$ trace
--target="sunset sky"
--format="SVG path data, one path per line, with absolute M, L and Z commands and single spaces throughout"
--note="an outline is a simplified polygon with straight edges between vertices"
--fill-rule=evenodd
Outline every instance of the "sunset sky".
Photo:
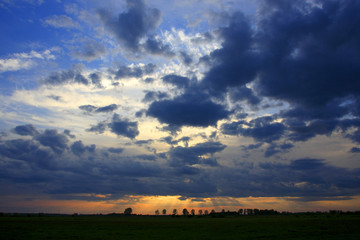
M 181 0 L 0 0 L 0 212 L 118 213 L 131 206 L 135 213 L 147 214 L 165 208 L 170 212 L 175 208 L 230 210 L 245 208 L 275 209 L 281 211 L 323 211 L 331 209 L 360 210 L 360 0 Z

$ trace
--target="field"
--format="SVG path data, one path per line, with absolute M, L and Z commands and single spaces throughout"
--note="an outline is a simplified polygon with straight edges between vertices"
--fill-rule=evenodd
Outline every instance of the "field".
M 304 239 L 308 240 L 331 239 L 337 239 L 356 240 L 360 239 L 360 215 L 281 215 L 279 216 L 248 216 L 219 218 L 203 217 L 173 217 L 161 216 L 157 217 L 137 216 L 43 216 L 28 217 L 24 216 L 12 217 L 8 216 L 0 217 L 0 239 L 8 240 L 13 239 L 128 239 L 164 239 L 168 240 L 177 239 L 185 240 L 198 239 L 239 239 Z

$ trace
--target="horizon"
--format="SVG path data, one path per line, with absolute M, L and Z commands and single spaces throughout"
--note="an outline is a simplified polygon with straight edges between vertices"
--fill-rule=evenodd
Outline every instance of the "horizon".
M 360 208 L 360 48 L 360 0 L 308 0 L 304 1 L 264 0 L 223 1 L 219 0 L 186 1 L 142 0 L 101 1 L 61 0 L 0 0 L 0 47 L 0 212 L 51 212 L 66 213 L 123 212 L 128 206 L 144 215 L 159 209 L 225 209 L 254 208 L 293 212 L 340 210 L 357 212 Z

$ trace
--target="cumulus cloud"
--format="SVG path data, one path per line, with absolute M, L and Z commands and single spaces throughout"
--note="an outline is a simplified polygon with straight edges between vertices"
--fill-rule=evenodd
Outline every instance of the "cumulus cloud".
M 153 117 L 157 118 L 159 122 L 168 124 L 174 126 L 189 126 L 206 127 L 210 125 L 216 125 L 217 121 L 229 117 L 230 112 L 226 110 L 224 106 L 213 102 L 208 98 L 208 96 L 201 93 L 197 93 L 187 93 L 174 98 L 170 100 L 162 100 L 153 102 L 149 107 L 146 114 Z
M 129 119 L 124 119 L 120 118 L 120 115 L 116 114 L 114 114 L 112 120 L 108 125 L 108 127 L 111 129 L 109 130 L 119 136 L 124 136 L 132 139 L 139 135 L 138 124 L 137 122 L 133 122 L 128 120 Z
M 34 125 L 28 124 L 26 125 L 22 125 L 16 126 L 13 130 L 14 133 L 25 136 L 34 136 L 38 134 L 40 134 L 39 133 Z
M 42 52 L 38 52 L 33 50 L 31 52 L 27 53 L 17 53 L 13 54 L 7 58 L 1 59 L 0 60 L 0 72 L 16 71 L 24 69 L 29 69 L 37 65 L 37 61 L 42 60 L 53 60 L 56 58 L 49 49 Z
M 104 9 L 97 10 L 104 24 L 106 29 L 115 36 L 117 40 L 118 40 L 131 50 L 138 50 L 140 46 L 140 40 L 154 32 L 160 23 L 161 19 L 161 15 L 160 11 L 156 8 L 148 8 L 142 0 L 127 0 L 127 10 L 119 14 L 117 19 L 113 17 L 111 13 Z

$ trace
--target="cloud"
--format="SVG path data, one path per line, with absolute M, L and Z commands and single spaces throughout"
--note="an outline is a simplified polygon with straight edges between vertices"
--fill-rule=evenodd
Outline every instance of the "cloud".
M 119 67 L 118 70 L 112 72 L 115 76 L 116 79 L 118 79 L 130 77 L 140 78 L 144 75 L 150 74 L 153 73 L 156 67 L 156 65 L 149 63 L 149 64 L 142 66 L 131 67 L 123 66 Z
M 74 142 L 70 147 L 72 153 L 78 156 L 80 156 L 86 152 L 86 151 L 94 153 L 96 147 L 95 144 L 93 144 L 89 146 L 85 146 L 82 142 L 81 140 Z
M 286 127 L 284 124 L 277 122 L 273 122 L 274 118 L 266 116 L 268 117 L 261 117 L 254 119 L 249 122 L 244 121 L 240 121 L 229 123 L 225 123 L 221 125 L 221 130 L 223 134 L 230 135 L 241 135 L 247 137 L 251 137 L 255 140 L 261 142 L 270 142 L 278 140 L 285 134 Z
M 28 124 L 26 125 L 22 125 L 16 126 L 13 130 L 14 133 L 24 136 L 34 136 L 38 134 L 40 134 L 39 133 L 35 127 L 36 126 L 30 125 L 32 124 Z
M 101 107 L 97 107 L 92 105 L 83 105 L 79 106 L 79 110 L 80 109 L 86 112 L 91 113 L 105 113 L 112 112 L 118 109 L 118 105 L 114 104 L 112 104 L 105 106 Z
M 168 93 L 164 92 L 156 91 L 158 92 L 154 91 L 145 91 L 145 95 L 143 99 L 142 98 L 142 102 L 146 103 L 151 102 L 158 100 L 165 99 L 163 98 L 167 98 L 169 97 Z
M 188 88 L 190 84 L 190 79 L 186 77 L 183 77 L 178 75 L 172 74 L 170 74 L 163 77 L 162 76 L 162 81 L 167 84 L 170 84 L 176 86 L 176 87 L 181 89 L 182 88 Z
M 133 122 L 126 119 L 121 119 L 119 115 L 114 113 L 111 123 L 108 124 L 108 127 L 111 129 L 109 130 L 119 136 L 124 136 L 132 139 L 139 135 L 138 124 L 137 122 Z
M 150 105 L 146 113 L 149 116 L 157 118 L 159 122 L 164 123 L 175 126 L 189 126 L 206 127 L 212 125 L 216 125 L 217 121 L 229 117 L 230 112 L 226 110 L 224 106 L 213 102 L 209 100 L 207 95 L 201 93 L 197 93 L 188 93 L 178 96 L 171 100 L 166 100 L 156 101 L 151 104 Z
M 46 129 L 45 131 L 35 136 L 34 139 L 35 139 L 40 142 L 43 146 L 47 146 L 51 148 L 55 153 L 60 154 L 64 152 L 68 147 L 67 144 L 68 140 L 67 135 L 59 133 L 58 133 L 56 129 Z
M 96 41 L 87 41 L 89 42 L 85 42 L 79 49 L 74 51 L 73 54 L 75 57 L 81 60 L 91 61 L 95 60 L 104 55 L 107 53 L 106 48 L 100 43 Z
M 145 43 L 144 46 L 145 49 L 148 53 L 156 55 L 162 55 L 170 57 L 174 56 L 175 54 L 171 49 L 170 45 L 164 44 L 160 39 L 153 37 L 149 37 Z
M 68 29 L 75 28 L 80 28 L 80 27 L 79 23 L 75 22 L 71 17 L 64 15 L 53 15 L 48 17 L 43 21 L 45 25 L 51 26 L 57 28 L 70 28 Z
M 56 57 L 52 54 L 50 50 L 46 50 L 42 52 L 38 52 L 33 50 L 31 52 L 27 53 L 18 53 L 12 54 L 9 58 L 1 59 L 0 60 L 0 72 L 16 71 L 24 69 L 24 70 L 32 68 L 37 65 L 37 61 L 42 60 L 54 60 L 55 58 Z
M 60 85 L 72 83 L 77 83 L 85 85 L 89 85 L 89 81 L 82 75 L 80 70 L 75 68 L 72 69 L 64 70 L 63 71 L 53 72 L 41 82 L 44 84 L 51 85 L 55 86 Z
M 171 165 L 174 166 L 193 165 L 202 163 L 209 164 L 214 164 L 214 160 L 202 159 L 202 156 L 207 155 L 213 156 L 212 155 L 225 149 L 227 145 L 224 145 L 219 142 L 214 142 L 209 142 L 199 143 L 194 146 L 190 147 L 182 147 L 180 146 L 172 148 L 170 150 L 168 153 Z
M 135 51 L 139 50 L 140 40 L 154 32 L 160 23 L 161 19 L 161 14 L 159 10 L 155 8 L 148 8 L 142 0 L 127 0 L 127 11 L 123 12 L 119 14 L 117 19 L 111 17 L 111 13 L 104 9 L 98 10 L 98 13 L 105 26 L 106 29 L 115 36 L 117 40 L 124 44 L 128 49 Z

